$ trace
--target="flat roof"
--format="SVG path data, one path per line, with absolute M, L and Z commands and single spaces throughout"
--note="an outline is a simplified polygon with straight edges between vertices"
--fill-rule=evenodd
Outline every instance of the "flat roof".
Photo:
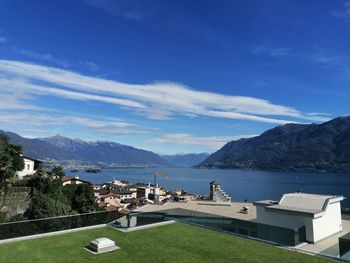
M 323 195 L 313 194 L 302 193 L 296 192 L 298 193 L 290 193 L 284 194 L 279 203 L 280 206 L 288 207 L 292 207 L 296 208 L 314 210 L 324 210 L 329 202 L 332 201 L 338 201 L 338 202 L 344 199 L 342 196 Z
M 266 200 L 262 200 L 253 202 L 254 205 L 257 206 L 267 206 L 274 205 L 278 204 L 278 201 L 274 200 L 270 200 L 268 199 Z
M 271 200 L 265 200 L 254 202 L 254 205 L 259 206 L 265 206 L 266 209 L 273 210 L 285 211 L 298 213 L 302 213 L 311 215 L 320 214 L 324 212 L 329 204 L 339 202 L 345 198 L 343 196 L 327 195 L 312 194 L 296 192 L 297 193 L 290 193 L 284 194 L 279 202 L 277 203 Z
M 161 205 L 153 204 L 149 204 L 132 211 L 139 212 L 160 212 L 161 210 L 165 210 L 177 208 L 189 210 L 204 213 L 210 214 L 214 216 L 219 216 L 237 219 L 243 220 L 252 221 L 256 220 L 256 207 L 250 202 L 230 202 L 220 203 L 212 201 L 190 201 L 186 202 L 167 202 Z M 248 214 L 242 211 L 243 207 L 249 207 Z

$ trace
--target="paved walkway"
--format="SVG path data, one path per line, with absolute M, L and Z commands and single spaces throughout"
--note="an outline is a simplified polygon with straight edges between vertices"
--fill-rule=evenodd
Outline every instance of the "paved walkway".
M 338 257 L 340 253 L 339 250 L 339 238 L 349 232 L 350 232 L 350 221 L 348 220 L 342 220 L 342 222 L 343 230 L 339 233 L 314 244 L 308 244 L 300 248 L 300 250 L 309 252 L 317 254 L 323 254 Z

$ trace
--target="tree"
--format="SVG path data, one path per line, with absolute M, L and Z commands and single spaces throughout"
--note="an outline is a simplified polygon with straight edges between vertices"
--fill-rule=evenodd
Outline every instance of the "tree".
M 94 208 L 95 198 L 92 186 L 88 184 L 79 184 L 76 189 L 75 194 L 72 201 L 72 209 L 73 209 L 79 213 L 86 213 L 94 211 Z
M 52 217 L 69 214 L 71 208 L 67 205 L 58 200 L 49 197 L 48 195 L 35 190 L 34 191 L 31 200 L 31 202 L 28 209 L 26 210 L 25 215 L 28 219 L 36 219 L 43 218 Z
M 19 145 L 10 144 L 8 137 L 0 133 L 0 190 L 2 198 L 0 205 L 0 211 L 1 211 L 5 203 L 8 190 L 14 180 L 16 172 L 24 169 L 24 163 L 22 155 L 23 150 L 21 146 Z
M 49 176 L 53 177 L 54 178 L 61 178 L 66 175 L 64 169 L 60 166 L 56 166 L 49 172 Z

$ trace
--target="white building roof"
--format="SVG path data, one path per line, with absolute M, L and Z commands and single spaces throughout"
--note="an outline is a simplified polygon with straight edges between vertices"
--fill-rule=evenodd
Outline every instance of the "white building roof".
M 297 212 L 311 214 L 316 214 L 321 213 L 326 210 L 328 204 L 342 201 L 344 198 L 343 196 L 321 195 L 301 193 L 292 193 L 284 194 L 283 196 L 277 205 L 268 206 L 267 208 L 270 209 L 284 210 L 293 212 Z
M 284 194 L 282 198 L 279 203 L 280 206 L 299 208 L 304 209 L 319 210 L 323 210 L 324 207 L 325 209 L 326 202 L 330 199 L 334 197 L 335 196 L 323 195 L 308 194 L 302 193 L 287 193 L 289 194 Z

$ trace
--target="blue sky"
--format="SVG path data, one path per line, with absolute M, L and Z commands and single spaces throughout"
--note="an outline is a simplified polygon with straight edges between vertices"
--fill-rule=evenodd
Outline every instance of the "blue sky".
M 257 135 L 272 127 L 290 122 L 309 123 L 319 123 L 340 115 L 350 115 L 350 1 L 280 1 L 275 0 L 209 1 L 186 0 L 182 1 L 149 0 L 137 1 L 128 0 L 32 1 L 2 0 L 0 4 L 0 89 L 3 95 L 0 104 L 0 129 L 16 132 L 26 137 L 44 137 L 59 134 L 73 138 L 93 140 L 113 141 L 161 153 L 200 152 L 213 152 L 230 140 Z

